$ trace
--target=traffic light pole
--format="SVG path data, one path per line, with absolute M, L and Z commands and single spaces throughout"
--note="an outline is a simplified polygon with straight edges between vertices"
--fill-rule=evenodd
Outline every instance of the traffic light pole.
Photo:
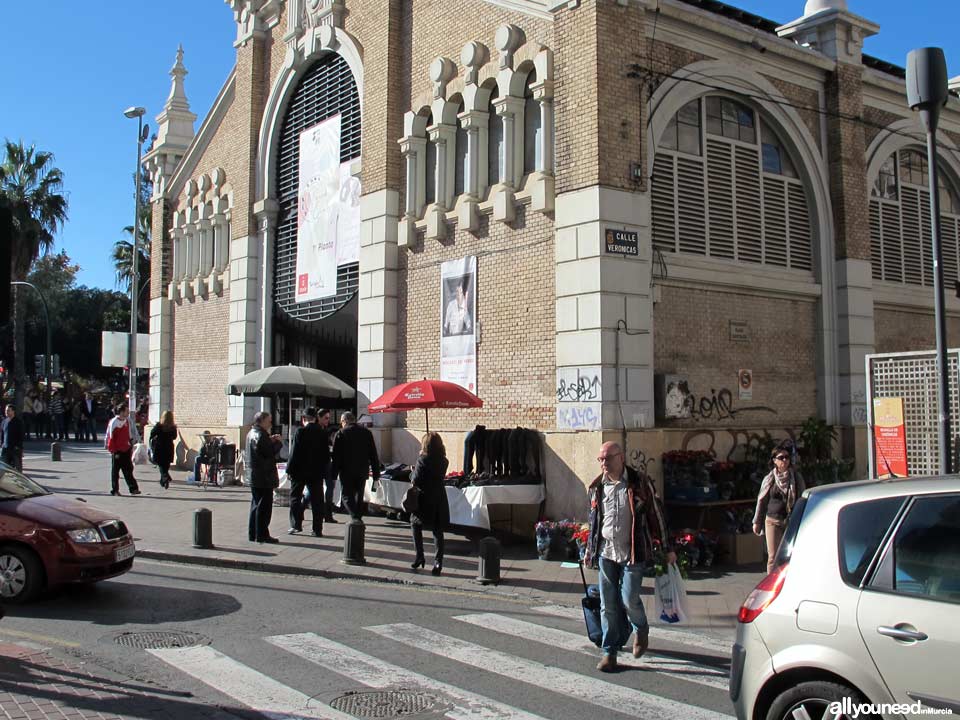
M 44 368 L 46 377 L 46 403 L 49 404 L 51 395 L 52 355 L 52 334 L 47 304 L 43 294 L 34 284 L 24 281 L 13 281 L 9 284 L 13 286 L 26 286 L 32 288 L 39 295 L 43 308 L 46 330 L 46 352 L 44 364 Z

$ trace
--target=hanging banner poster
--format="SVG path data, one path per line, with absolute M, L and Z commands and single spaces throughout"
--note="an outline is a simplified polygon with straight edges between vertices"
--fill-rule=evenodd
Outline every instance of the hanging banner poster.
M 340 167 L 338 201 L 335 206 L 335 211 L 337 215 L 336 230 L 336 255 L 338 267 L 346 264 L 359 262 L 361 223 L 360 208 L 361 186 L 359 178 L 351 174 L 351 162 L 345 162 Z
M 875 465 L 878 478 L 908 477 L 908 470 L 905 425 L 902 398 L 874 398 L 874 421 Z
M 476 379 L 476 256 L 470 256 L 463 258 L 444 262 L 441 267 L 441 332 L 440 379 L 457 384 L 473 393 L 477 392 Z
M 334 296 L 337 290 L 337 244 L 338 214 L 341 180 L 340 145 L 341 117 L 337 115 L 302 132 L 299 138 L 298 218 L 295 301 L 304 302 Z

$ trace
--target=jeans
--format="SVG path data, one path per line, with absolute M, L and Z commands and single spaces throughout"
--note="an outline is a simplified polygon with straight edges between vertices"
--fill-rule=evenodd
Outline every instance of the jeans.
M 248 527 L 248 537 L 250 541 L 262 541 L 269 537 L 269 527 L 272 516 L 274 492 L 273 488 L 251 487 L 251 503 Z
M 603 633 L 601 647 L 605 655 L 615 655 L 630 637 L 631 629 L 641 636 L 646 636 L 650 630 L 640 594 L 644 569 L 643 563 L 629 564 L 615 562 L 602 557 L 599 561 L 599 587 L 601 599 L 601 622 Z
M 772 572 L 778 549 L 785 532 L 786 520 L 778 520 L 770 517 L 766 517 L 764 527 L 767 552 L 767 574 Z
M 119 476 L 122 471 L 126 483 L 130 492 L 132 493 L 138 490 L 138 485 L 134 475 L 134 470 L 132 462 L 132 449 L 122 452 L 112 453 L 111 478 L 111 490 L 115 493 L 119 493 Z

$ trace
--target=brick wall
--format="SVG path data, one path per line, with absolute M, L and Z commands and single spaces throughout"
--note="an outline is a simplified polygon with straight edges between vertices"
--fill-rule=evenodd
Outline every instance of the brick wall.
M 654 308 L 655 372 L 688 376 L 690 390 L 695 396 L 710 399 L 713 392 L 726 388 L 732 392 L 734 417 L 718 417 L 719 413 L 687 421 L 657 421 L 658 427 L 739 426 L 759 426 L 780 427 L 801 423 L 807 417 L 817 415 L 816 331 L 816 303 L 804 300 L 791 300 L 757 295 L 720 292 L 683 287 L 663 286 L 661 300 Z M 737 373 L 740 368 L 753 370 L 753 400 L 738 400 Z M 748 323 L 749 341 L 736 341 L 729 339 L 730 320 Z M 748 411 L 737 413 L 737 407 L 762 406 L 772 408 L 774 412 Z
M 826 85 L 830 188 L 833 202 L 836 258 L 871 259 L 866 171 L 864 126 L 859 120 L 863 114 L 862 79 L 863 69 L 840 62 L 829 76 Z
M 822 138 L 820 122 L 819 101 L 819 95 L 816 90 L 804 87 L 773 76 L 765 76 L 784 96 L 792 104 L 816 142 L 818 149 L 822 148 Z
M 413 250 L 400 252 L 399 287 L 407 290 L 400 293 L 398 317 L 398 382 L 439 376 L 441 311 L 440 262 L 470 255 L 478 255 L 476 308 L 480 339 L 477 349 L 478 394 L 484 398 L 484 408 L 470 411 L 430 411 L 431 429 L 467 429 L 481 422 L 493 427 L 523 426 L 545 429 L 555 425 L 555 349 L 553 224 L 544 216 L 519 208 L 513 229 L 483 216 L 477 236 L 457 231 L 448 245 L 428 240 Z M 400 418 L 412 427 L 422 427 L 423 413 L 411 413 Z
M 893 123 L 903 119 L 903 116 L 898 115 L 866 105 L 863 109 L 865 148 L 869 147 L 874 140 L 883 128 L 887 128 Z
M 934 312 L 881 309 L 875 308 L 875 323 L 876 353 L 934 350 L 936 346 Z M 946 324 L 947 334 L 947 347 L 952 348 L 960 346 L 960 318 L 948 315 Z
M 178 423 L 182 426 L 217 425 L 226 425 L 227 397 L 223 391 L 228 381 L 227 363 L 229 299 L 225 297 L 212 297 L 206 301 L 184 302 L 176 307 L 172 353 L 173 361 L 173 410 Z

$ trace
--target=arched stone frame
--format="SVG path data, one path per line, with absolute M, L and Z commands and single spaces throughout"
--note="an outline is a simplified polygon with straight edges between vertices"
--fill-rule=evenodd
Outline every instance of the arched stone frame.
M 818 386 L 822 383 L 823 391 L 819 399 L 821 414 L 828 423 L 834 423 L 839 416 L 840 402 L 838 380 L 839 369 L 837 321 L 837 297 L 835 261 L 835 242 L 828 170 L 814 137 L 788 99 L 767 79 L 752 70 L 719 61 L 700 61 L 681 68 L 664 80 L 651 97 L 648 127 L 647 177 L 652 176 L 656 150 L 669 122 L 684 105 L 703 96 L 720 93 L 754 106 L 776 124 L 775 128 L 794 155 L 798 173 L 811 197 L 810 209 L 818 243 L 813 249 L 815 258 L 815 276 L 820 285 L 820 326 L 822 337 L 819 351 Z M 744 98 L 745 91 L 750 93 L 750 98 Z
M 273 84 L 264 109 L 258 145 L 255 197 L 263 204 L 276 199 L 276 166 L 281 128 L 286 109 L 302 74 L 316 62 L 332 52 L 338 54 L 347 62 L 357 86 L 362 115 L 364 95 L 362 47 L 356 39 L 344 30 L 331 26 L 313 27 L 297 40 L 296 47 L 289 47 L 285 56 L 284 63 Z

